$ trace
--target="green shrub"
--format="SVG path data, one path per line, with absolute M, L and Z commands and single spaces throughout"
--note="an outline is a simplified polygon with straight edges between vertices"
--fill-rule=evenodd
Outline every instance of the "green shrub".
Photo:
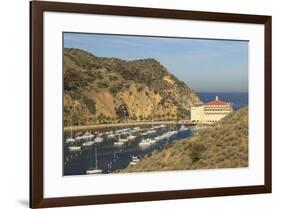
M 115 95 L 119 92 L 120 92 L 123 87 L 123 85 L 121 84 L 116 84 L 118 85 L 114 85 L 109 88 L 109 90 L 111 93 L 111 94 Z
M 98 80 L 103 80 L 103 76 L 102 76 L 101 72 L 97 72 L 95 75 Z
M 119 119 L 123 119 L 128 118 L 129 114 L 127 107 L 125 104 L 120 105 L 116 110 L 115 109 L 117 115 Z
M 109 77 L 110 82 L 111 81 L 117 81 L 119 78 L 117 76 L 111 75 Z
M 97 84 L 98 87 L 101 88 L 107 88 L 110 86 L 106 83 L 108 82 L 103 81 L 99 81 Z
M 84 103 L 92 114 L 95 114 L 96 112 L 96 104 L 94 100 L 87 97 L 88 96 L 83 96 L 83 101 Z
M 71 91 L 69 92 L 70 96 L 73 100 L 80 100 L 81 99 L 81 95 L 80 91 L 76 90 L 77 91 Z
M 202 154 L 206 149 L 206 147 L 204 146 L 205 145 L 197 142 L 193 142 L 193 144 L 192 142 L 190 148 L 190 152 L 189 154 L 192 159 L 192 161 L 193 163 L 199 160 Z

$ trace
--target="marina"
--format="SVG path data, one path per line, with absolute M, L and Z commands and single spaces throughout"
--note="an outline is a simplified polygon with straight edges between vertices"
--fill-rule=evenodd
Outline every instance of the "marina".
M 126 127 L 108 130 L 104 129 L 100 130 L 88 130 L 85 132 L 78 132 L 73 134 L 72 132 L 65 134 L 64 147 L 64 175 L 81 175 L 85 174 L 89 175 L 94 174 L 107 173 L 111 173 L 119 169 L 123 169 L 130 165 L 134 166 L 135 165 L 148 154 L 156 150 L 159 150 L 168 144 L 192 136 L 193 128 L 180 124 L 167 125 L 161 124 L 160 125 L 138 126 L 128 128 Z M 72 135 L 77 136 L 74 139 Z

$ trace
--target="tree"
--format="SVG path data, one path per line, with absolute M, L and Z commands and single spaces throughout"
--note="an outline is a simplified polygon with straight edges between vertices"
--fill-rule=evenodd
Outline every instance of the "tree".
M 131 120 L 137 121 L 136 120 L 138 119 L 136 115 L 134 114 L 135 115 L 131 116 Z
M 96 112 L 96 104 L 94 100 L 87 97 L 88 96 L 83 96 L 83 101 L 84 103 L 92 114 L 95 114 Z
M 118 118 L 123 119 L 127 118 L 128 116 L 129 118 L 129 114 L 126 104 L 122 104 L 116 109 L 116 113 L 118 117 Z

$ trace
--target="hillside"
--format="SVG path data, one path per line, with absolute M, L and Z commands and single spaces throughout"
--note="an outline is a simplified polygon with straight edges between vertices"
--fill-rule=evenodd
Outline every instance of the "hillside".
M 168 145 L 159 151 L 156 151 L 147 156 L 136 165 L 127 167 L 127 168 L 116 172 L 131 172 L 154 171 L 181 170 L 198 169 L 225 168 L 248 167 L 248 108 L 246 107 L 232 113 L 223 119 L 213 127 L 203 130 L 198 135 Z
M 85 51 L 78 49 L 64 49 L 64 126 L 77 125 L 84 125 L 102 123 L 107 123 L 124 121 L 149 120 L 161 120 L 189 118 L 189 111 L 191 106 L 200 102 L 200 100 L 196 95 L 193 90 L 184 83 L 180 81 L 156 60 L 151 58 L 147 59 L 128 61 L 115 58 L 108 58 L 98 57 Z

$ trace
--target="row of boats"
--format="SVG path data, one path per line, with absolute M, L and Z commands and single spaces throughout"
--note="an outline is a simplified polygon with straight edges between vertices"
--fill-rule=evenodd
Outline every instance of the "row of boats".
M 89 168 L 85 171 L 87 175 L 88 174 L 99 174 L 103 172 L 98 166 L 97 146 L 92 146 L 98 144 L 107 141 L 113 141 L 113 146 L 121 148 L 117 151 L 121 153 L 123 149 L 121 147 L 131 142 L 135 141 L 135 145 L 139 146 L 141 149 L 145 149 L 163 140 L 165 143 L 169 141 L 169 139 L 174 139 L 179 132 L 186 131 L 190 129 L 183 125 L 179 128 L 175 127 L 166 127 L 166 125 L 160 125 L 156 126 L 141 128 L 139 127 L 119 129 L 114 131 L 94 132 L 77 133 L 73 136 L 72 129 L 69 138 L 65 139 L 66 148 L 69 150 L 71 155 L 80 154 L 87 150 L 89 154 L 91 159 Z M 131 160 L 129 161 L 129 165 L 134 166 L 140 162 L 139 156 L 131 155 Z M 119 158 L 115 156 L 111 164 Z M 87 148 L 88 146 L 93 148 L 84 150 L 83 148 Z M 92 153 L 96 156 L 91 157 Z M 92 161 L 95 160 L 95 163 Z
M 166 125 L 163 124 L 158 126 L 154 126 L 150 128 L 143 128 L 143 129 L 139 127 L 119 129 L 115 131 L 110 131 L 102 133 L 96 132 L 93 134 L 90 132 L 86 132 L 85 134 L 77 133 L 75 138 L 72 137 L 72 129 L 70 137 L 65 140 L 65 142 L 68 146 L 68 150 L 74 152 L 79 151 L 83 148 L 91 147 L 92 145 L 101 143 L 107 140 L 114 140 L 113 145 L 117 147 L 121 147 L 125 145 L 131 141 L 133 141 L 139 137 L 143 139 L 139 142 L 139 148 L 145 148 L 150 146 L 161 140 L 168 139 L 174 136 L 179 132 L 188 130 L 188 127 L 182 126 L 177 130 L 169 130 L 161 135 L 156 137 L 157 132 L 166 128 Z
M 166 132 L 159 136 L 157 136 L 153 138 L 142 139 L 140 143 L 139 142 L 139 146 L 142 148 L 145 148 L 150 146 L 160 141 L 164 140 L 169 139 L 176 136 L 179 133 L 177 132 L 186 131 L 188 130 L 188 127 L 182 126 L 181 127 L 179 130 L 170 130 Z

